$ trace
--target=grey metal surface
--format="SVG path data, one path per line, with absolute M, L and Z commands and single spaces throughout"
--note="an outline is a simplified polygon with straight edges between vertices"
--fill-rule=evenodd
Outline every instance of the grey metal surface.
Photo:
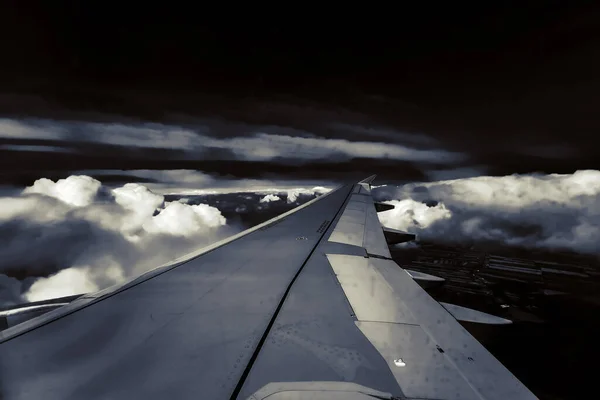
M 405 232 L 391 228 L 385 227 L 383 230 L 385 239 L 388 244 L 397 244 L 415 240 L 417 235 Z
M 327 258 L 353 310 L 356 317 L 359 321 L 373 321 L 417 324 L 418 320 L 411 312 L 409 307 L 403 302 L 401 297 L 396 296 L 393 289 L 373 265 L 374 259 L 357 256 L 338 254 L 328 254 Z
M 248 400 L 262 400 L 268 398 L 271 400 L 355 400 L 392 399 L 391 393 L 380 392 L 364 386 L 349 382 L 277 382 L 275 383 L 269 383 L 248 398 Z
M 366 183 L 371 184 L 375 179 L 377 175 L 374 174 L 364 179 L 357 183 Z
M 375 207 L 377 212 L 382 212 L 392 210 L 396 207 L 394 205 L 380 202 L 375 202 L 374 205 Z
M 496 316 L 483 312 L 469 308 L 456 305 L 451 303 L 439 302 L 453 317 L 459 321 L 493 325 L 503 325 L 512 324 L 512 321 L 507 319 Z
M 339 218 L 329 229 L 332 233 L 327 240 L 321 241 L 291 289 L 244 383 L 238 399 L 244 399 L 271 382 L 288 382 L 337 381 L 352 382 L 402 398 L 437 399 L 535 399 L 534 395 L 488 352 L 438 303 L 433 299 L 403 270 L 390 259 L 370 256 L 363 240 L 363 253 L 357 250 L 357 241 L 347 239 L 353 233 L 347 222 Z M 375 211 L 370 197 L 352 193 L 346 209 L 357 209 L 356 203 L 365 203 L 365 226 L 370 206 Z M 380 240 L 386 243 L 379 226 Z
M 405 396 L 409 398 L 428 399 L 455 399 L 474 400 L 481 399 L 478 395 L 455 367 L 449 358 L 439 351 L 437 345 L 425 331 L 419 325 L 358 321 L 357 325 L 377 348 L 381 355 L 385 358 L 390 369 L 399 383 Z
M 28 306 L 24 306 L 17 308 L 0 312 L 0 321 L 4 321 L 4 327 L 0 322 L 0 329 L 12 327 L 58 308 L 66 305 L 69 303 L 53 303 L 51 304 L 43 304 Z
M 366 218 L 364 242 L 364 246 L 368 253 L 372 255 L 388 258 L 391 258 L 390 251 L 385 239 L 383 230 L 370 196 L 366 211 Z
M 444 278 L 429 274 L 423 273 L 423 272 L 404 269 L 404 271 L 408 273 L 420 286 L 426 289 L 432 288 L 440 286 L 445 282 Z
M 371 194 L 370 185 L 367 183 L 358 183 L 359 188 L 360 188 L 358 193 L 361 194 L 366 194 L 370 195 Z
M 357 383 L 377 390 L 394 394 L 401 393 L 401 389 L 381 355 L 355 324 L 354 312 L 332 270 L 325 254 L 337 251 L 343 252 L 344 248 L 336 243 L 323 241 L 316 250 L 292 287 L 261 350 L 258 355 L 237 399 L 245 399 L 270 382 L 325 381 L 343 381 Z
M 147 399 L 184 398 L 223 399 L 231 395 L 291 282 L 324 233 L 319 229 L 324 221 L 333 219 L 352 187 L 346 187 L 320 198 L 312 204 L 264 228 L 255 229 L 226 246 L 217 247 L 199 257 L 135 280 L 121 288 L 112 288 L 102 294 L 77 300 L 64 308 L 70 308 L 68 313 L 51 312 L 7 331 L 0 344 L 0 397 L 4 399 L 50 399 L 143 398 Z M 302 235 L 308 240 L 295 240 Z
M 360 195 L 354 190 L 340 219 L 337 223 L 329 238 L 330 242 L 344 243 L 356 246 L 364 247 L 369 254 L 389 258 L 391 257 L 375 207 L 369 192 L 364 188 L 368 184 L 362 183 L 355 186 L 359 188 Z
M 393 289 L 395 296 L 403 301 L 410 309 L 412 313 L 418 320 L 418 324 L 429 337 L 440 346 L 444 354 L 481 398 L 488 399 L 536 399 L 534 395 L 457 322 L 441 305 L 427 294 L 408 274 L 391 261 L 379 259 L 370 259 L 372 264 Z

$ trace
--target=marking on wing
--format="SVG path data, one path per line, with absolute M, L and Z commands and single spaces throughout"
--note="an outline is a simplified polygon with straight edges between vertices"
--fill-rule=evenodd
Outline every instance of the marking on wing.
M 319 233 L 323 233 L 327 228 L 330 222 L 329 220 L 325 220 L 319 227 L 316 232 Z
M 452 399 L 458 398 L 469 400 L 481 399 L 478 395 L 446 356 L 438 351 L 439 347 L 420 326 L 403 324 L 392 324 L 357 321 L 356 325 L 370 341 L 386 361 L 404 394 L 407 398 Z

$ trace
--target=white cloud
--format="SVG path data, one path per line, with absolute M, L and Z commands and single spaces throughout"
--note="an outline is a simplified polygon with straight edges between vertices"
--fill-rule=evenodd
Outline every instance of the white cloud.
M 286 190 L 287 196 L 287 203 L 293 203 L 297 202 L 299 197 L 303 195 L 310 196 L 317 195 L 321 195 L 333 190 L 328 188 L 318 186 L 311 189 L 301 188 L 294 188 Z
M 208 232 L 212 229 L 225 225 L 226 220 L 221 214 L 219 210 L 206 204 L 192 205 L 188 205 L 178 202 L 171 202 L 166 204 L 165 208 L 157 215 L 153 218 L 148 220 L 143 226 L 146 231 L 153 233 L 165 233 L 174 236 L 181 236 L 190 237 L 201 232 Z
M 55 182 L 42 178 L 24 190 L 21 195 L 0 198 L 0 237 L 4 238 L 0 251 L 0 273 L 15 270 L 39 275 L 52 274 L 47 278 L 41 278 L 34 282 L 25 295 L 29 301 L 100 289 L 140 274 L 197 248 L 215 241 L 234 232 L 226 227 L 226 221 L 218 209 L 205 204 L 191 205 L 175 202 L 165 204 L 163 197 L 138 184 L 128 184 L 111 190 L 92 178 L 85 176 L 73 176 Z
M 280 197 L 277 196 L 272 194 L 269 194 L 260 199 L 260 203 L 266 203 L 274 201 L 278 201 L 281 200 Z
M 323 194 L 333 189 L 336 185 L 330 182 L 300 181 L 276 181 L 249 179 L 233 179 L 229 180 L 223 179 L 207 183 L 207 187 L 200 189 L 179 185 L 144 184 L 155 192 L 165 194 L 192 195 L 205 195 L 216 194 L 239 193 L 249 192 L 266 195 L 268 194 L 283 195 L 290 191 L 299 190 L 311 195 L 316 194 Z M 322 185 L 330 185 L 329 187 L 321 186 Z
M 411 199 L 405 199 L 403 200 L 395 200 L 384 202 L 395 206 L 394 209 L 386 212 L 380 213 L 380 220 L 387 226 L 404 231 L 418 229 L 428 229 L 433 223 L 453 217 L 451 213 L 442 202 L 433 207 L 429 207 L 425 204 Z
M 485 176 L 428 183 L 408 184 L 394 188 L 389 186 L 380 189 L 379 196 L 400 199 L 387 202 L 396 205 L 396 209 L 380 213 L 379 217 L 384 225 L 418 234 L 422 238 L 446 242 L 495 242 L 532 248 L 568 249 L 577 252 L 600 254 L 600 171 L 584 170 L 573 174 L 527 175 L 514 175 L 499 177 Z
M 47 278 L 40 278 L 33 283 L 26 295 L 27 301 L 36 301 L 59 297 L 86 293 L 98 291 L 99 287 L 94 283 L 90 276 L 89 268 L 67 268 Z
M 43 178 L 36 180 L 32 186 L 26 188 L 22 194 L 30 194 L 35 193 L 53 197 L 73 206 L 82 206 L 89 205 L 96 196 L 101 186 L 99 181 L 87 176 L 69 176 L 68 178 L 59 180 L 55 182 L 49 179 Z
M 315 186 L 317 187 L 313 187 L 312 190 L 315 194 L 324 194 L 329 192 L 333 189 L 320 186 Z

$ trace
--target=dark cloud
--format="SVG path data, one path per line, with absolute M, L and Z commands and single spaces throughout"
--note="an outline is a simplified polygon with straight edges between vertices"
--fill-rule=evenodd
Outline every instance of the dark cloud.
M 274 126 L 256 126 L 244 125 L 245 129 L 232 136 L 211 135 L 213 125 L 182 126 L 153 123 L 116 123 L 30 119 L 22 120 L 0 119 L 0 166 L 10 172 L 4 176 L 4 183 L 30 183 L 31 171 L 37 179 L 35 166 L 51 165 L 54 172 L 49 171 L 50 177 L 63 176 L 65 171 L 104 169 L 195 169 L 226 176 L 249 178 L 285 177 L 289 179 L 354 180 L 375 173 L 398 180 L 409 179 L 426 179 L 425 169 L 446 168 L 453 169 L 468 160 L 467 155 L 438 148 L 434 140 L 421 135 L 403 134 L 398 136 L 401 140 L 383 142 L 374 140 L 380 131 L 383 135 L 380 139 L 394 135 L 390 130 L 355 126 L 356 131 L 364 132 L 371 140 L 365 141 L 326 137 L 303 131 L 301 136 L 292 136 L 293 129 Z M 344 124 L 340 128 L 349 129 Z

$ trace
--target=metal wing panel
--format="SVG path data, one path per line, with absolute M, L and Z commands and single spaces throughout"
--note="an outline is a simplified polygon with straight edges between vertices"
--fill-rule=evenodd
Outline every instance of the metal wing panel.
M 229 398 L 280 304 L 288 287 L 322 236 L 324 220 L 332 220 L 346 199 L 351 187 L 345 187 L 263 229 L 254 229 L 251 234 L 160 273 L 127 285 L 121 291 L 112 289 L 98 299 L 92 296 L 68 313 L 34 319 L 20 331 L 11 330 L 0 344 L 0 397 L 8 399 L 152 398 Z
M 368 185 L 364 183 L 355 185 L 362 194 L 353 193 L 350 198 L 339 221 L 338 221 L 328 241 L 342 243 L 365 248 L 368 254 L 388 258 L 392 258 L 373 202 L 369 192 L 364 187 Z
M 340 218 L 336 219 L 318 246 L 292 287 L 251 369 L 237 398 L 243 400 L 270 382 L 342 381 L 351 382 L 408 399 L 507 399 L 535 399 L 534 395 L 461 326 L 441 305 L 434 300 L 402 269 L 380 251 L 372 250 L 378 246 L 381 250 L 386 244 L 376 213 L 370 214 L 370 208 L 374 208 L 371 197 L 353 192 L 344 210 L 359 210 L 365 212 L 365 225 L 351 226 Z M 363 243 L 346 239 L 352 235 L 363 237 Z M 371 222 L 377 222 L 379 232 L 372 223 L 370 232 L 365 229 Z M 357 207 L 356 203 L 365 203 L 364 211 Z
M 395 296 L 401 299 L 418 319 L 418 324 L 440 348 L 473 389 L 484 399 L 535 399 L 536 397 L 474 338 L 443 307 L 423 290 L 405 271 L 386 260 L 372 259 L 373 265 L 394 290 Z
M 356 317 L 360 321 L 375 321 L 393 323 L 402 323 L 417 324 L 418 321 L 403 301 L 395 295 L 394 290 L 373 265 L 373 259 L 364 257 L 341 254 L 328 254 L 327 258 L 331 267 L 343 289 L 345 295 L 348 299 Z
M 388 245 L 386 241 L 382 227 L 378 217 L 377 212 L 373 203 L 372 199 L 366 208 L 366 218 L 364 240 L 364 247 L 368 254 L 387 258 L 391 258 L 391 256 Z
M 423 330 L 420 326 L 414 325 L 390 323 L 366 322 L 360 321 L 356 325 L 371 341 L 386 360 L 390 369 L 399 383 L 404 395 L 408 398 L 425 399 L 446 399 L 459 398 L 463 400 L 477 400 L 481 398 L 453 365 L 451 360 L 438 350 L 437 346 Z
M 401 389 L 382 356 L 356 325 L 353 311 L 325 256 L 329 249 L 341 249 L 336 243 L 322 242 L 306 265 L 292 287 L 251 369 L 237 398 L 246 399 L 269 382 L 297 382 L 332 381 L 353 382 L 374 389 L 395 394 L 402 393 Z

